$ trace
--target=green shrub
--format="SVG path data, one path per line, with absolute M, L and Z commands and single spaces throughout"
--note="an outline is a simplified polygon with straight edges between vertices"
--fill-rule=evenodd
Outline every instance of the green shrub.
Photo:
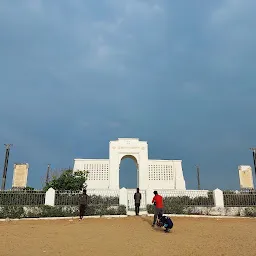
M 0 218 L 11 218 L 9 219 L 18 218 L 28 218 L 51 217 L 68 217 L 79 216 L 79 206 L 47 206 L 42 206 L 28 208 L 24 208 L 19 206 L 5 206 L 0 209 Z M 85 216 L 89 216 L 100 215 L 100 216 L 107 215 L 126 215 L 126 207 L 122 205 L 116 206 L 94 205 L 89 205 L 86 209 Z
M 172 197 L 167 198 L 164 198 L 164 210 L 166 213 L 173 214 L 183 214 L 185 210 L 185 202 L 187 198 L 185 197 Z
M 25 214 L 24 214 L 25 216 L 23 217 L 28 218 L 35 218 L 42 217 L 42 207 L 30 207 L 32 208 L 25 209 Z
M 164 213 L 169 214 L 184 214 L 186 209 L 183 205 L 175 204 L 171 205 L 164 205 L 164 210 L 163 208 Z M 147 210 L 149 214 L 154 214 L 154 209 L 155 209 L 154 205 L 147 205 Z
M 189 207 L 184 210 L 184 214 L 191 215 L 205 215 L 204 211 L 201 209 L 196 208 L 198 207 Z
M 150 214 L 154 214 L 154 206 L 150 204 L 151 205 L 147 205 L 147 212 Z
M 101 215 L 99 216 L 108 215 L 126 215 L 126 207 L 123 205 L 116 206 L 100 205 L 90 205 L 86 208 L 85 213 L 86 216 Z
M 0 218 L 12 218 L 10 219 L 21 218 L 25 216 L 23 207 L 19 206 L 3 206 L 2 208 L 1 206 L 0 213 Z
M 245 215 L 245 216 L 250 217 L 256 217 L 256 207 L 247 207 L 249 208 L 245 208 L 245 213 L 244 211 Z
M 72 208 L 67 208 L 56 206 L 43 206 L 42 209 L 42 211 L 39 217 L 70 217 L 75 216 L 78 214 L 73 214 L 77 211 L 72 211 Z
M 191 211 L 192 214 L 203 214 L 200 212 L 193 213 L 191 209 L 192 205 L 193 207 L 200 206 L 209 207 L 214 205 L 213 196 L 212 192 L 208 192 L 208 197 L 200 197 L 190 198 L 189 196 L 171 197 L 166 197 L 163 199 L 164 203 L 164 212 L 168 214 L 182 214 L 187 213 L 188 215 Z M 154 206 L 152 205 L 147 205 L 147 212 L 153 214 L 154 212 Z
M 127 214 L 126 207 L 125 205 L 120 205 L 118 206 L 117 215 L 126 215 Z
M 189 197 L 167 197 L 163 199 L 164 203 L 164 213 L 173 214 L 183 214 L 186 208 L 185 206 L 185 202 L 187 202 L 188 198 Z M 147 205 L 147 209 L 148 213 L 153 214 L 155 209 L 154 205 Z

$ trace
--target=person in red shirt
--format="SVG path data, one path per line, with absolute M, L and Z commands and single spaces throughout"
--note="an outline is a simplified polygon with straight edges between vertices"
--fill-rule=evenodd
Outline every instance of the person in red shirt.
M 154 227 L 156 223 L 158 216 L 164 215 L 163 214 L 163 199 L 161 195 L 159 195 L 157 191 L 154 191 L 154 195 L 155 195 L 152 200 L 152 202 L 155 206 L 154 216 L 154 220 L 152 226 Z

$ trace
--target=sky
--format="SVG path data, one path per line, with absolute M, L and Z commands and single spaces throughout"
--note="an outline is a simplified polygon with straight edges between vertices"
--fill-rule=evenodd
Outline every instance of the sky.
M 149 158 L 158 159 L 181 159 L 186 183 L 188 189 L 196 189 L 197 185 L 195 164 L 200 164 L 201 187 L 205 189 L 239 189 L 238 165 L 253 165 L 251 147 L 256 146 L 255 135 L 256 122 L 255 115 L 256 78 L 255 66 L 256 52 L 256 15 L 256 0 L 178 0 L 55 0 L 0 0 L 0 169 L 4 166 L 5 143 L 12 143 L 8 168 L 7 187 L 11 187 L 13 163 L 30 163 L 28 185 L 39 189 L 44 182 L 48 163 L 56 170 L 73 166 L 74 158 L 108 158 L 109 141 L 124 137 L 134 137 L 149 143 Z M 135 165 L 130 161 L 121 162 L 121 186 L 136 186 Z

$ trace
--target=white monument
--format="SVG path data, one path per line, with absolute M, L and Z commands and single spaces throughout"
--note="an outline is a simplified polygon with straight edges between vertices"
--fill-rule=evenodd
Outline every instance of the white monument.
M 240 187 L 242 189 L 254 189 L 253 179 L 252 170 L 251 166 L 245 165 L 242 165 L 238 166 L 239 173 Z
M 186 190 L 182 167 L 182 160 L 152 160 L 148 159 L 148 145 L 146 141 L 140 141 L 136 138 L 120 138 L 115 141 L 110 141 L 109 146 L 109 159 L 75 159 L 73 172 L 80 171 L 88 171 L 87 185 L 89 189 L 119 189 L 119 173 L 121 160 L 125 158 L 130 158 L 135 161 L 137 168 L 137 185 L 141 190 L 150 189 L 175 189 Z
M 19 163 L 21 164 L 16 163 L 15 165 L 14 163 L 14 170 L 13 177 L 12 188 L 25 188 L 27 185 L 28 172 L 29 168 L 29 164 L 27 163 Z

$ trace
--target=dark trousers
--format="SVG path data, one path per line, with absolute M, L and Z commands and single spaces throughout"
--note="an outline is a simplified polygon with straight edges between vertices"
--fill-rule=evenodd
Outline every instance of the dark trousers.
M 173 228 L 173 223 L 171 222 L 166 224 L 168 224 L 168 227 L 167 225 L 166 230 L 169 230 Z
M 136 215 L 139 215 L 140 205 L 140 203 L 135 203 L 135 211 Z
M 85 214 L 86 205 L 82 204 L 81 203 L 79 209 L 80 215 L 80 219 L 82 219 Z
M 163 216 L 163 209 L 161 208 L 157 208 L 155 207 L 154 215 L 154 219 L 153 224 L 154 226 L 156 224 L 156 220 L 157 220 L 159 214 L 162 214 Z
M 165 229 L 168 230 L 172 229 L 173 227 L 173 223 L 171 219 L 168 219 L 164 224 Z

